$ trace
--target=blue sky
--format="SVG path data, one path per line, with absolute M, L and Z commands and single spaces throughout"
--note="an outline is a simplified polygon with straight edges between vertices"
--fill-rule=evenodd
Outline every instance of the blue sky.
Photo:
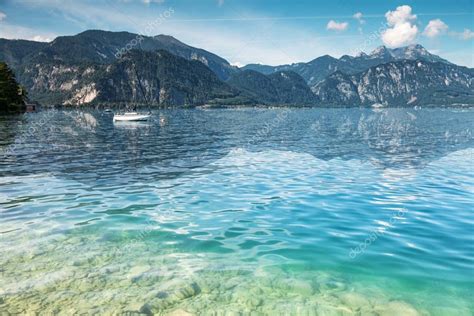
M 261 63 L 275 65 L 309 60 L 327 54 L 338 57 L 344 54 L 353 55 L 360 51 L 368 52 L 383 44 L 394 47 L 415 43 L 420 43 L 432 52 L 458 64 L 474 67 L 474 0 L 434 0 L 408 1 L 372 0 L 350 1 L 337 0 L 323 1 L 298 0 L 294 1 L 265 0 L 77 0 L 0 0 L 0 37 L 31 39 L 47 41 L 61 35 L 72 35 L 88 29 L 99 29 L 115 31 L 129 31 L 148 35 L 169 34 L 190 45 L 206 49 L 220 55 L 234 64 Z

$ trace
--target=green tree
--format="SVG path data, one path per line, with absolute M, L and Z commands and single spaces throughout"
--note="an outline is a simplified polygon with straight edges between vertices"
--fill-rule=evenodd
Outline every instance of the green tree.
M 26 95 L 26 91 L 21 87 L 20 87 L 16 81 L 14 74 L 5 62 L 0 62 L 0 111 L 6 112 L 13 111 L 17 111 L 23 108 L 25 104 Z

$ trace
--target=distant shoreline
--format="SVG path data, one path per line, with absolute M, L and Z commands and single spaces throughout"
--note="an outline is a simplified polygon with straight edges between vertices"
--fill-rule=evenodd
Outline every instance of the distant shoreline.
M 175 110 L 222 110 L 245 109 L 275 110 L 290 109 L 370 109 L 374 111 L 382 111 L 386 109 L 410 109 L 414 110 L 425 109 L 474 109 L 474 104 L 464 105 L 462 104 L 445 106 L 441 105 L 409 106 L 385 106 L 381 107 L 361 106 L 320 106 L 298 105 L 239 105 L 193 106 L 154 106 L 150 107 L 143 105 L 136 106 L 137 111 Z M 110 109 L 116 112 L 124 112 L 131 111 L 131 109 L 117 104 L 112 104 L 108 105 L 88 105 L 66 106 L 62 105 L 50 106 L 37 106 L 35 111 L 0 112 L 0 115 L 17 115 L 52 110 L 93 110 L 102 111 L 106 109 Z

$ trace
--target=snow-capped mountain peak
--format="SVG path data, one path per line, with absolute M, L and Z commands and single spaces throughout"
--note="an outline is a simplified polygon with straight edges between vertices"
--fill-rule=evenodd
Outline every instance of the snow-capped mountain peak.
M 368 56 L 372 58 L 378 58 L 388 56 L 392 56 L 390 49 L 382 45 L 373 50 Z

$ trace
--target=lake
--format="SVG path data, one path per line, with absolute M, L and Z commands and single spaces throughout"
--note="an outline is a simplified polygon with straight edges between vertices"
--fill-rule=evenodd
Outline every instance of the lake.
M 112 115 L 100 111 L 52 110 L 18 116 L 0 117 L 0 272 L 0 312 L 8 314 L 115 314 L 296 315 L 472 315 L 474 287 L 474 109 L 279 109 L 155 110 L 152 122 L 112 123 Z

